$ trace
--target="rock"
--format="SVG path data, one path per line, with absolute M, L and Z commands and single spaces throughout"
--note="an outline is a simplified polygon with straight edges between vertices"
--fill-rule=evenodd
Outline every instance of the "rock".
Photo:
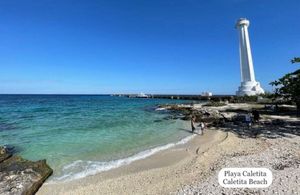
M 5 160 L 12 156 L 12 154 L 6 147 L 2 146 L 0 146 L 0 163 Z
M 164 119 L 170 120 L 168 119 L 176 119 L 189 120 L 191 119 L 191 115 L 193 111 L 192 107 L 187 105 L 179 105 L 176 104 L 172 105 L 159 105 L 158 107 L 159 109 L 163 109 L 170 114 L 169 115 L 169 116 Z
M 190 115 L 186 115 L 180 118 L 183 120 L 191 120 L 191 116 Z
M 4 145 L 4 146 L 7 150 L 7 151 L 13 155 L 18 152 L 22 151 L 22 148 L 19 146 L 8 145 Z
M 203 122 L 207 124 L 208 125 L 218 126 L 222 125 L 225 121 L 229 121 L 224 115 L 217 110 L 206 108 L 195 109 L 195 108 L 189 105 L 160 105 L 159 107 L 160 109 L 164 108 L 165 110 L 169 112 L 170 116 L 167 117 L 167 119 L 174 119 L 191 120 L 191 116 L 195 116 L 195 121 L 198 122 Z
M 0 163 L 0 195 L 15 195 L 20 194 L 29 195 L 34 194 L 48 177 L 52 174 L 53 170 L 46 164 L 46 160 L 42 160 L 34 162 L 26 160 L 19 156 L 14 156 L 7 159 Z
M 204 110 L 200 110 L 194 111 L 194 114 L 196 118 L 196 122 L 203 122 L 207 124 L 212 124 L 217 125 L 221 123 L 226 120 L 227 120 L 222 113 L 220 113 L 217 111 L 213 110 L 209 110 L 203 109 Z
M 192 109 L 192 107 L 190 106 L 183 105 L 179 105 L 173 104 L 175 105 L 160 105 L 159 108 L 166 108 L 164 109 L 168 110 L 172 112 L 174 112 L 187 113 L 185 114 L 191 113 Z

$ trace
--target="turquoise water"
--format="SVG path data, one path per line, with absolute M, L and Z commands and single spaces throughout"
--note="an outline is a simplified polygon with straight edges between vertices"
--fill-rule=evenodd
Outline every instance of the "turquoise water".
M 130 162 L 151 155 L 157 149 L 164 149 L 165 144 L 177 142 L 190 134 L 182 129 L 188 129 L 186 122 L 180 120 L 166 119 L 169 114 L 153 110 L 157 104 L 174 103 L 181 103 L 182 101 L 175 100 L 147 99 L 140 99 L 120 97 L 104 96 L 44 95 L 0 95 L 0 144 L 14 146 L 17 153 L 28 159 L 34 160 L 47 159 L 47 161 L 54 170 L 54 174 L 51 180 L 64 180 L 82 177 L 91 174 L 130 163 Z

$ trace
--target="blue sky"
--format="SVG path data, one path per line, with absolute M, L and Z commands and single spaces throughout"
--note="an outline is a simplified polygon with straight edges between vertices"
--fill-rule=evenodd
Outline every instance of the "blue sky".
M 241 17 L 247 17 L 251 23 L 249 29 L 256 78 L 267 91 L 272 89 L 268 83 L 288 72 L 296 69 L 300 66 L 290 64 L 290 59 L 296 56 L 300 56 L 300 0 L 294 0 L 191 0 L 109 0 L 104 1 L 36 0 L 19 1 L 15 0 L 0 0 L 0 93 L 58 93 L 69 94 L 134 93 L 142 91 L 146 93 L 173 93 L 198 94 L 204 91 L 211 91 L 216 94 L 234 94 L 240 83 L 238 43 L 238 35 L 234 26 L 237 19 Z

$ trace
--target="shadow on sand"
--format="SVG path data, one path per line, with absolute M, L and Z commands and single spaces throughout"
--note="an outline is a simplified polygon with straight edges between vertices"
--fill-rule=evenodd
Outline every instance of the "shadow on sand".
M 253 138 L 262 137 L 270 139 L 273 139 L 281 137 L 291 137 L 291 135 L 293 135 L 300 136 L 300 122 L 298 121 L 286 121 L 275 119 L 276 120 L 267 121 L 263 121 L 258 123 L 254 123 L 251 127 L 246 126 L 248 125 L 243 124 L 225 123 L 224 125 L 220 125 L 218 129 L 226 132 L 230 132 L 236 134 L 238 137 L 243 138 Z

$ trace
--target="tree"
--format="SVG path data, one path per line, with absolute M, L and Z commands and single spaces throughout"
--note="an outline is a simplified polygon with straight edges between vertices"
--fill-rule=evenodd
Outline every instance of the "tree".
M 287 74 L 277 80 L 274 81 L 270 83 L 273 86 L 275 86 L 275 96 L 277 97 L 281 97 L 287 100 L 291 101 L 296 104 L 297 108 L 297 115 L 299 115 L 300 113 L 300 69 L 299 69 L 295 71 Z M 295 58 L 291 60 L 292 63 L 296 63 L 300 62 L 300 58 Z
M 299 57 L 295 57 L 295 58 L 291 60 L 291 63 L 296 63 L 300 62 L 300 58 Z

